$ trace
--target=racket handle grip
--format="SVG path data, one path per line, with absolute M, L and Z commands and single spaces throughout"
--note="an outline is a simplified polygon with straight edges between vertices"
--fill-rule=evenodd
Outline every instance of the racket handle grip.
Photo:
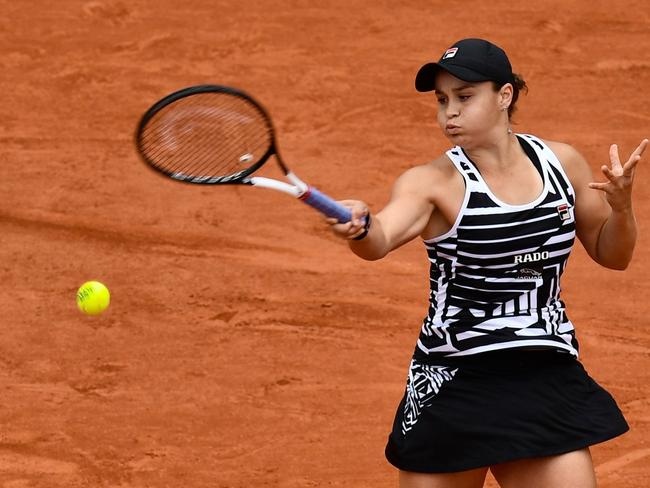
M 338 203 L 328 196 L 322 193 L 314 187 L 309 187 L 305 193 L 299 197 L 303 202 L 318 210 L 329 217 L 336 218 L 339 222 L 344 223 L 349 222 L 352 218 L 351 211 L 346 207 Z

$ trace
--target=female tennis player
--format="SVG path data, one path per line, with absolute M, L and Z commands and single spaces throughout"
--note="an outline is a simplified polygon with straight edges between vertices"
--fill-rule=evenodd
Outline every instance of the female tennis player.
M 648 143 L 646 138 L 623 164 L 616 145 L 610 146 L 610 165 L 602 166 L 605 182 L 596 183 L 585 159 L 571 146 L 526 134 L 514 134 L 509 124 L 520 92 L 527 88 L 522 78 L 514 74 L 505 51 L 484 39 L 463 39 L 445 51 L 438 62 L 427 63 L 419 70 L 414 84 L 419 92 L 433 92 L 438 102 L 437 122 L 454 147 L 432 162 L 409 169 L 397 179 L 388 206 L 372 215 L 363 201 L 342 201 L 353 213 L 352 221 L 342 225 L 328 219 L 335 234 L 348 240 L 351 250 L 365 260 L 376 260 L 420 235 L 430 260 L 430 304 L 419 335 L 408 374 L 405 394 L 399 406 L 386 448 L 387 460 L 399 469 L 401 488 L 481 488 L 489 468 L 502 488 L 595 488 L 596 480 L 589 447 L 625 433 L 629 427 L 613 398 L 587 374 L 578 359 L 578 346 L 573 325 L 560 298 L 560 281 L 576 235 L 594 261 L 608 268 L 624 270 L 631 260 L 637 233 L 631 197 L 635 169 Z

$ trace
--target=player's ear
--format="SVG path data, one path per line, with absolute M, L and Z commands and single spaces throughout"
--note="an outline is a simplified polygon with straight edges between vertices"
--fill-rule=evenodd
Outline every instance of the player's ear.
M 511 104 L 513 99 L 513 87 L 511 83 L 506 83 L 499 89 L 498 94 L 498 105 L 501 110 L 507 110 Z

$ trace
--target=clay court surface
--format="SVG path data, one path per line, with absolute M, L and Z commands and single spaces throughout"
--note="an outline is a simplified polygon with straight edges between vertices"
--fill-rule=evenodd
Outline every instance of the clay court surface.
M 626 157 L 650 131 L 650 15 L 644 1 L 463 2 L 358 0 L 214 1 L 59 1 L 54 3 L 1 1 L 0 234 L 1 331 L 0 352 L 0 486 L 5 488 L 320 487 L 396 488 L 396 473 L 382 454 L 427 302 L 428 265 L 422 244 L 413 241 L 380 262 L 362 262 L 328 232 L 317 213 L 279 193 L 249 188 L 207 188 L 174 183 L 152 173 L 138 160 L 131 138 L 140 113 L 159 97 L 189 84 L 216 83 L 239 86 L 263 100 L 274 117 L 284 158 L 300 176 L 338 198 L 361 198 L 376 212 L 387 202 L 393 180 L 406 168 L 432 159 L 449 146 L 434 122 L 435 100 L 412 89 L 416 69 L 461 37 L 484 36 L 503 46 L 531 89 L 521 101 L 516 130 L 571 143 L 587 157 L 594 169 L 607 162 L 609 143 L 618 143 Z M 591 375 L 614 395 L 633 429 L 626 435 L 592 449 L 602 488 L 641 488 L 650 485 L 650 290 L 649 157 L 637 173 L 635 197 L 640 236 L 633 266 L 623 273 L 598 268 L 577 244 L 565 277 L 563 295 L 579 334 L 582 359 Z M 100 317 L 83 316 L 75 306 L 75 289 L 90 278 L 105 282 L 112 292 L 111 308 Z M 280 176 L 270 165 L 265 175 Z

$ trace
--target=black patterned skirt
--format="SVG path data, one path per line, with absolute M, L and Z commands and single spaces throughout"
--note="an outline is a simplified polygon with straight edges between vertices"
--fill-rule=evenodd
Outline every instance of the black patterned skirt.
M 386 456 L 389 462 L 401 470 L 428 473 L 456 472 L 526 458 L 555 455 L 578 450 L 623 434 L 629 427 L 613 398 L 587 374 L 581 363 L 568 353 L 558 351 L 517 349 L 463 357 L 431 360 L 414 357 L 410 367 L 406 391 L 397 411 L 386 449 Z

